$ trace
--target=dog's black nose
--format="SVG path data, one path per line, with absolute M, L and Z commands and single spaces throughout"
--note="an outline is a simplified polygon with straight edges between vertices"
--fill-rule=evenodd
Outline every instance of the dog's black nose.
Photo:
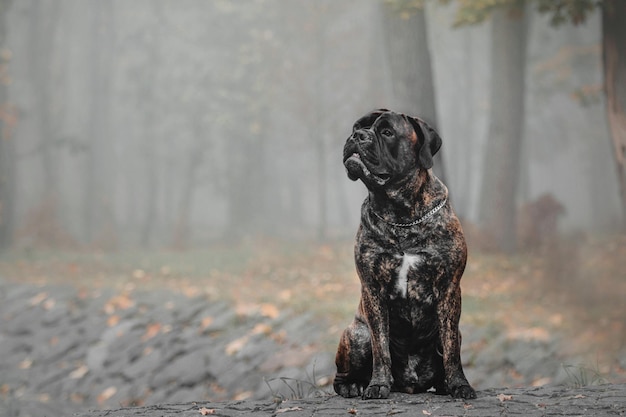
M 353 132 L 352 137 L 356 142 L 365 142 L 369 140 L 368 137 L 368 136 L 364 130 L 357 130 Z

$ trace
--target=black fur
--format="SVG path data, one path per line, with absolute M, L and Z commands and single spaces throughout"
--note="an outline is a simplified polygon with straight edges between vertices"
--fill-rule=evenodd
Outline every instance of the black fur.
M 460 280 L 465 267 L 467 252 L 461 226 L 448 201 L 447 187 L 430 172 L 433 157 L 441 146 L 441 138 L 432 128 L 419 119 L 384 110 L 378 110 L 358 119 L 344 147 L 344 163 L 349 177 L 354 180 L 360 179 L 368 188 L 369 194 L 362 206 L 360 226 L 356 237 L 355 262 L 362 287 L 360 303 L 354 321 L 342 334 L 336 357 L 337 373 L 334 383 L 335 392 L 345 397 L 386 398 L 391 391 L 422 392 L 434 388 L 437 392 L 463 398 L 475 398 L 475 392 L 467 381 L 462 368 L 460 356 L 461 338 L 458 327 L 461 310 Z M 419 223 L 430 212 L 435 213 Z

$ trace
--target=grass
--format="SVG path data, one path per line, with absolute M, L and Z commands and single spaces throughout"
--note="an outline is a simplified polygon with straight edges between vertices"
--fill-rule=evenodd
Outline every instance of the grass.
M 608 382 L 606 378 L 599 369 L 597 365 L 593 368 L 588 367 L 582 364 L 578 365 L 562 364 L 563 367 L 568 377 L 570 386 L 574 388 L 579 388 L 607 383 Z

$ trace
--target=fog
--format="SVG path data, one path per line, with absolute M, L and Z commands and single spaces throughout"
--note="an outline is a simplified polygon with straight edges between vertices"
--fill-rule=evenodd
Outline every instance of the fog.
M 501 11 L 478 25 L 455 27 L 459 5 L 484 6 L 487 2 L 427 1 L 424 11 L 412 8 L 413 1 L 337 0 L 0 0 L 0 359 L 0 415 L 66 415 L 83 409 L 208 400 L 285 398 L 332 391 L 333 359 L 341 331 L 352 321 L 360 293 L 352 251 L 366 187 L 348 179 L 342 163 L 342 149 L 355 121 L 372 109 L 386 108 L 423 118 L 438 130 L 444 142 L 432 169 L 446 184 L 468 240 L 469 258 L 463 277 L 463 365 L 474 388 L 625 381 L 626 373 L 624 303 L 626 260 L 626 168 L 621 183 L 612 141 L 620 114 L 604 88 L 603 39 L 608 39 L 597 8 L 576 25 L 568 21 L 558 27 L 529 5 L 556 3 L 527 1 L 523 19 L 511 20 Z
M 400 59 L 425 59 L 412 40 L 395 36 L 394 25 L 385 24 L 381 4 L 374 1 L 147 1 L 19 0 L 6 11 L 4 55 L 8 57 L 8 94 L 13 116 L 8 146 L 3 151 L 15 165 L 10 180 L 14 185 L 9 218 L 13 229 L 12 246 L 183 247 L 262 236 L 296 239 L 334 239 L 354 236 L 365 187 L 348 180 L 341 162 L 341 149 L 354 121 L 365 112 L 382 107 L 427 117 L 443 136 L 441 172 L 451 192 L 454 206 L 466 225 L 480 221 L 481 182 L 493 163 L 485 157 L 489 122 L 491 24 L 452 28 L 456 8 L 428 2 L 425 16 L 434 98 L 406 92 L 425 77 L 416 70 L 407 86 L 394 68 Z M 517 202 L 518 208 L 548 192 L 565 208 L 559 224 L 562 232 L 609 232 L 621 219 L 616 175 L 601 91 L 600 15 L 593 13 L 583 25 L 552 27 L 547 17 L 534 12 L 529 15 L 524 100 L 526 106 Z M 394 16 L 398 27 L 408 16 Z

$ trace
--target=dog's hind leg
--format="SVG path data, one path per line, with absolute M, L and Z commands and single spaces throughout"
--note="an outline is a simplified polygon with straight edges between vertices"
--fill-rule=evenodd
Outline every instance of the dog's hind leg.
M 346 398 L 361 396 L 365 387 L 367 386 L 371 378 L 372 372 L 372 361 L 371 338 L 368 326 L 361 320 L 355 319 L 351 325 L 345 329 L 341 337 L 335 360 L 337 369 L 337 373 L 335 377 L 333 385 L 336 393 Z

